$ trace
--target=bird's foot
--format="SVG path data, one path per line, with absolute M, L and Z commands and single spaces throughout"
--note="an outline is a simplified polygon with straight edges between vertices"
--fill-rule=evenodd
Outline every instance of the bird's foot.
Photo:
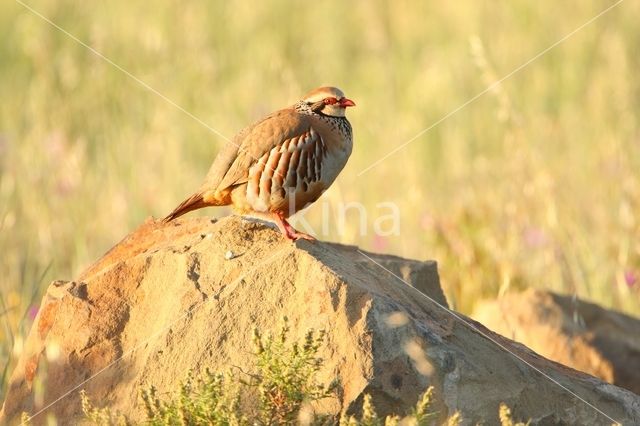
M 297 231 L 292 227 L 291 228 L 292 231 L 287 234 L 285 234 L 287 238 L 293 241 L 295 241 L 299 239 L 303 239 L 309 241 L 316 241 L 316 238 L 306 233 Z
M 274 214 L 276 219 L 276 223 L 278 227 L 284 236 L 288 239 L 292 241 L 297 241 L 298 239 L 302 239 L 315 242 L 316 238 L 310 235 L 303 232 L 298 231 L 292 226 L 288 222 L 284 217 L 278 214 Z

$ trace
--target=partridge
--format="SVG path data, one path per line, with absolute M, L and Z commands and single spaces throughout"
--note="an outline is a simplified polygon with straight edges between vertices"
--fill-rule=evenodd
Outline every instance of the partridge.
M 287 218 L 317 200 L 324 191 L 331 185 L 345 165 L 352 150 L 352 128 L 345 115 L 346 108 L 356 106 L 353 101 L 345 97 L 342 91 L 334 87 L 321 87 L 313 90 L 292 106 L 275 112 L 242 130 L 225 146 L 215 159 L 203 183 L 197 191 L 174 209 L 163 221 L 168 222 L 190 211 L 209 206 L 222 206 L 231 205 L 238 213 L 274 221 L 282 233 L 289 239 L 314 239 L 307 234 L 297 231 L 287 222 Z

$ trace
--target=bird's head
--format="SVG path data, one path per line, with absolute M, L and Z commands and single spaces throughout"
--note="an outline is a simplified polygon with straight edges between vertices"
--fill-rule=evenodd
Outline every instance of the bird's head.
M 352 100 L 346 98 L 340 89 L 333 87 L 320 87 L 311 91 L 303 98 L 303 102 L 307 103 L 314 112 L 334 117 L 345 117 L 345 109 L 356 105 Z

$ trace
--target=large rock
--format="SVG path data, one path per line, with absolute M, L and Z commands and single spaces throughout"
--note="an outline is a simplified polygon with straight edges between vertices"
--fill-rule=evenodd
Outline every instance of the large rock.
M 544 356 L 640 394 L 640 320 L 569 296 L 562 296 L 546 291 L 531 289 L 521 293 L 508 294 L 498 300 L 481 302 L 477 307 L 473 317 L 494 331 L 524 344 Z
M 281 316 L 288 315 L 293 337 L 301 337 L 308 328 L 327 329 L 327 340 L 320 354 L 326 361 L 322 379 L 327 382 L 337 375 L 343 385 L 338 399 L 325 401 L 318 409 L 332 413 L 359 409 L 364 393 L 370 393 L 380 413 L 405 412 L 428 385 L 435 385 L 438 399 L 435 406 L 441 419 L 456 410 L 462 410 L 466 424 L 496 424 L 499 402 L 506 402 L 518 417 L 540 424 L 606 424 L 612 421 L 598 411 L 626 424 L 640 424 L 640 399 L 632 393 L 550 361 L 464 317 L 455 317 L 446 307 L 434 264 L 358 252 L 357 248 L 307 241 L 292 244 L 266 225 L 233 217 L 214 223 L 203 218 L 167 224 L 146 223 L 73 282 L 54 282 L 49 288 L 12 379 L 0 420 L 9 421 L 25 410 L 41 421 L 50 412 L 65 424 L 74 424 L 80 416 L 78 391 L 84 388 L 93 400 L 140 419 L 137 388 L 152 383 L 162 392 L 174 389 L 189 369 L 247 367 L 251 354 L 251 329 L 274 330 Z M 593 405 L 597 410 L 530 367 L 534 366 Z M 42 383 L 40 392 L 34 390 L 37 381 Z

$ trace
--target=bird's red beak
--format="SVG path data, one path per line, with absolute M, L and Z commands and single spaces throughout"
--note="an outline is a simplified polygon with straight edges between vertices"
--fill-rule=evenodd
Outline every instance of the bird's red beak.
M 346 98 L 342 98 L 339 102 L 339 105 L 344 108 L 348 107 L 352 107 L 356 105 L 352 100 Z

